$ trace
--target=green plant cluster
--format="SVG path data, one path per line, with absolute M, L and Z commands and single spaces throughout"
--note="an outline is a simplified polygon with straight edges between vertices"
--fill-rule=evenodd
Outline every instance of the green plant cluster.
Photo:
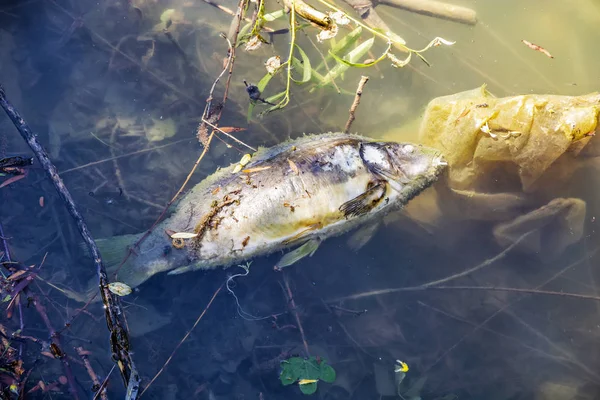
M 280 380 L 284 386 L 290 385 L 297 382 L 302 393 L 309 395 L 316 392 L 319 380 L 329 383 L 333 383 L 336 378 L 336 373 L 333 367 L 327 364 L 326 360 L 312 356 L 308 359 L 297 357 L 293 357 L 286 360 L 282 361 L 282 368 L 280 376 Z

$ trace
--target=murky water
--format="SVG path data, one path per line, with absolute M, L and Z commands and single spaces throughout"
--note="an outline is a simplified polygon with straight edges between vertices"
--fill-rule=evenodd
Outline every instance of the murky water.
M 283 387 L 279 378 L 281 360 L 309 351 L 333 366 L 337 374 L 334 384 L 320 382 L 315 396 L 325 399 L 594 399 L 599 389 L 597 273 L 597 164 L 591 156 L 588 163 L 555 192 L 545 193 L 541 206 L 555 197 L 581 198 L 587 205 L 582 238 L 551 258 L 525 247 L 507 251 L 492 236 L 493 217 L 468 217 L 476 208 L 452 209 L 431 203 L 431 196 L 416 197 L 409 212 L 390 217 L 363 248 L 353 250 L 350 235 L 326 241 L 313 256 L 279 273 L 272 270 L 280 254 L 253 260 L 249 276 L 236 277 L 230 286 L 246 314 L 238 309 L 234 296 L 224 287 L 196 325 L 216 290 L 241 268 L 155 276 L 122 300 L 130 332 L 133 355 L 145 387 L 176 352 L 142 397 L 160 399 L 304 399 L 297 384 Z M 211 86 L 222 68 L 228 45 L 218 34 L 229 30 L 231 15 L 201 1 L 39 1 L 0 1 L 0 83 L 46 147 L 96 239 L 147 230 L 186 178 L 202 149 L 195 135 Z M 349 69 L 336 85 L 351 94 L 338 94 L 333 87 L 309 93 L 308 85 L 294 86 L 287 108 L 247 122 L 248 96 L 243 80 L 256 84 L 266 72 L 264 62 L 273 55 L 287 56 L 289 34 L 276 34 L 274 44 L 249 53 L 240 48 L 220 126 L 247 128 L 233 135 L 250 146 L 267 146 L 304 133 L 343 129 L 360 75 L 369 75 L 352 130 L 368 136 L 416 140 L 417 123 L 430 99 L 486 85 L 494 95 L 545 94 L 582 95 L 598 90 L 600 55 L 596 49 L 600 7 L 594 0 L 508 2 L 456 1 L 477 11 L 478 24 L 469 26 L 378 5 L 376 11 L 413 48 L 422 48 L 437 35 L 457 44 L 432 48 L 424 54 L 431 67 L 414 57 L 409 67 L 395 69 L 385 61 L 369 69 Z M 21 299 L 23 335 L 48 342 L 49 332 L 27 296 L 43 304 L 54 329 L 61 330 L 62 351 L 67 354 L 80 398 L 92 398 L 93 381 L 75 349 L 83 346 L 100 383 L 109 375 L 108 398 L 123 398 L 124 388 L 110 357 L 108 334 L 101 305 L 76 302 L 58 289 L 84 292 L 95 275 L 94 266 L 81 248 L 77 229 L 37 162 L 24 178 L 0 189 L 0 221 L 14 261 L 39 267 L 39 276 Z M 70 398 L 64 379 L 64 363 L 52 357 L 47 343 L 13 339 L 10 344 L 22 353 L 27 398 Z M 220 167 L 239 160 L 248 149 L 224 136 L 214 142 L 189 184 L 189 188 Z M 31 154 L 8 119 L 0 116 L 0 157 Z M 376 290 L 417 286 L 484 266 L 447 283 L 461 288 L 407 290 L 377 295 Z M 314 65 L 321 62 L 314 27 L 296 38 Z M 2 331 L 7 337 L 20 328 L 18 309 L 5 319 L 8 300 L 2 312 Z M 396 359 L 408 364 L 400 396 L 394 379 Z M 263 94 L 270 97 L 285 88 L 285 79 L 276 77 Z M 524 45 L 522 39 L 544 47 L 554 59 Z M 377 58 L 386 43 L 378 42 L 372 53 Z M 237 3 L 230 0 L 218 3 L 235 11 Z M 221 99 L 226 74 L 214 94 Z M 283 20 L 272 25 L 275 30 L 286 26 Z M 266 2 L 269 12 L 280 6 Z M 544 238 L 560 233 L 546 230 Z

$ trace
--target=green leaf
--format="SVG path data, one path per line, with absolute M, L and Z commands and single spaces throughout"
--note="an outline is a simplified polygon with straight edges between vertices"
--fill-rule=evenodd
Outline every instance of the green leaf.
M 292 60 L 292 66 L 298 69 L 303 68 L 303 77 L 301 81 L 295 80 L 293 77 L 294 82 L 301 84 L 310 81 L 311 77 L 311 72 L 312 70 L 310 60 L 306 54 L 299 46 L 295 45 L 300 52 L 302 59 L 301 63 L 297 58 L 293 57 Z
M 267 14 L 266 13 L 263 17 L 264 20 L 268 22 L 271 22 L 285 15 L 285 13 L 283 9 Z
M 364 68 L 372 66 L 383 60 L 387 55 L 391 47 L 391 42 L 388 46 L 388 47 L 384 53 L 377 59 L 369 63 L 356 63 L 345 60 L 341 58 L 333 53 L 330 52 L 330 54 L 334 59 L 340 63 L 353 67 Z
M 374 43 L 375 38 L 370 38 L 370 39 L 362 43 L 355 48 L 347 54 L 343 59 L 349 63 L 355 63 L 365 55 L 370 49 Z M 338 63 L 335 67 L 331 69 L 329 73 L 325 76 L 322 83 L 316 87 L 320 87 L 329 84 L 332 80 L 336 78 L 346 71 L 350 66 L 346 63 Z
M 345 36 L 330 49 L 329 54 L 325 58 L 325 62 L 332 60 L 332 54 L 336 55 L 346 53 L 357 41 L 359 39 L 362 32 L 362 27 L 359 26 Z M 315 70 L 319 70 L 325 66 L 324 62 L 321 62 Z
M 325 362 L 322 362 L 321 364 L 320 379 L 328 383 L 332 383 L 335 381 L 336 377 L 336 373 L 334 369 L 329 365 L 325 364 Z
M 280 375 L 280 379 L 281 383 L 285 386 L 292 384 L 297 381 L 297 377 L 294 373 L 294 372 L 293 368 L 284 366 Z
M 9 302 L 12 298 L 10 294 L 7 294 L 2 300 L 2 302 Z
M 302 384 L 304 385 L 299 385 L 301 392 L 306 395 L 314 394 L 316 392 L 317 388 L 317 382 L 312 382 L 314 383 Z
M 265 99 L 267 101 L 271 103 L 273 103 L 286 95 L 286 91 L 284 89 L 284 91 L 269 97 Z

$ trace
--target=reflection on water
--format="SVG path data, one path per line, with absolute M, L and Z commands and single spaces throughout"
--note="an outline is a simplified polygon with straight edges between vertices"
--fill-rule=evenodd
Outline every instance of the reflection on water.
M 427 215 L 427 221 L 396 214 L 362 249 L 350 250 L 349 235 L 327 241 L 314 256 L 278 274 L 271 268 L 280 255 L 253 260 L 249 276 L 235 278 L 232 288 L 246 314 L 239 310 L 232 294 L 223 289 L 196 327 L 196 321 L 219 286 L 239 270 L 216 270 L 173 276 L 157 275 L 123 300 L 135 359 L 145 385 L 157 373 L 187 332 L 195 328 L 144 396 L 150 398 L 253 399 L 304 398 L 296 385 L 283 386 L 279 379 L 280 361 L 305 352 L 298 320 L 311 354 L 326 360 L 338 373 L 334 384 L 320 383 L 317 396 L 330 399 L 399 398 L 393 370 L 397 359 L 409 364 L 401 389 L 402 398 L 445 399 L 595 399 L 600 381 L 597 338 L 598 291 L 596 218 L 598 173 L 593 150 L 586 165 L 556 192 L 545 193 L 545 201 L 560 196 L 586 201 L 583 238 L 549 260 L 524 247 L 506 252 L 490 233 L 498 213 L 473 219 L 467 214 L 481 211 L 471 204 L 451 210 L 425 195 L 412 201 L 410 215 Z M 147 230 L 184 180 L 202 149 L 194 134 L 212 83 L 221 70 L 228 46 L 218 33 L 228 31 L 232 16 L 202 1 L 96 1 L 4 1 L 0 7 L 0 81 L 49 151 L 96 238 Z M 457 42 L 452 47 L 440 46 L 425 53 L 430 67 L 415 57 L 408 68 L 396 69 L 384 62 L 371 69 L 351 69 L 336 84 L 353 93 L 361 75 L 370 75 L 352 130 L 374 137 L 414 138 L 420 116 L 430 99 L 486 85 L 498 97 L 532 93 L 580 95 L 598 90 L 600 54 L 595 50 L 600 6 L 593 1 L 511 1 L 498 2 L 456 1 L 477 11 L 478 24 L 470 27 L 379 5 L 376 12 L 414 48 L 421 48 L 437 35 Z M 101 382 L 112 368 L 102 308 L 94 302 L 82 313 L 80 304 L 63 295 L 56 287 L 84 291 L 95 272 L 79 246 L 80 238 L 61 202 L 37 166 L 22 180 L 1 188 L 0 218 L 14 258 L 27 265 L 43 265 L 29 291 L 41 298 L 56 330 L 77 315 L 61 336 L 82 396 L 90 398 L 93 383 L 74 347 L 84 347 Z M 354 97 L 329 89 L 312 92 L 296 86 L 286 109 L 246 122 L 248 97 L 243 80 L 256 84 L 265 73 L 264 63 L 271 55 L 286 55 L 290 37 L 283 33 L 254 53 L 240 51 L 220 126 L 248 128 L 234 135 L 252 146 L 269 145 L 303 133 L 341 130 Z M 25 386 L 34 397 L 67 398 L 62 362 L 49 358 L 47 345 L 26 340 L 12 342 L 22 352 L 25 371 L 32 371 Z M 194 185 L 217 168 L 239 160 L 248 149 L 225 139 L 216 141 L 189 183 Z M 0 116 L 0 156 L 30 155 L 6 118 Z M 404 290 L 385 294 L 370 293 L 382 289 L 413 287 L 452 276 L 477 266 L 477 271 L 447 282 L 462 288 Z M 47 328 L 23 299 L 24 335 L 48 340 Z M 108 385 L 110 397 L 123 396 L 124 390 L 115 370 Z M 297 41 L 312 59 L 320 57 L 303 33 Z M 2 324 L 7 335 L 20 328 L 17 314 Z M 545 47 L 554 58 L 528 48 L 522 39 Z M 268 96 L 284 87 L 285 81 L 274 79 Z M 237 2 L 229 0 L 219 4 L 235 11 Z M 41 380 L 55 389 L 34 386 Z M 296 307 L 290 312 L 290 294 Z

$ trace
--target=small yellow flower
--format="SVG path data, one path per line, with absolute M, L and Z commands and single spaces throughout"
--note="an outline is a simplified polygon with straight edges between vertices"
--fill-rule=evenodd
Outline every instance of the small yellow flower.
M 397 373 L 400 372 L 405 373 L 409 371 L 409 367 L 408 367 L 407 363 L 404 362 L 399 360 L 396 360 L 396 363 L 394 371 Z

